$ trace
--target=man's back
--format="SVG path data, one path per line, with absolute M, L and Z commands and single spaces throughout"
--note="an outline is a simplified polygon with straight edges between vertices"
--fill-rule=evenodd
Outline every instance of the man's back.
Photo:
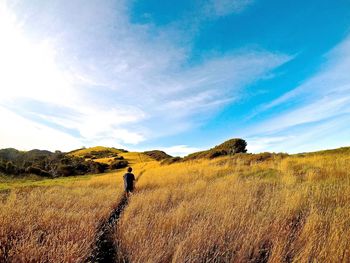
M 124 174 L 123 179 L 124 177 L 124 184 L 126 189 L 131 190 L 133 189 L 133 185 L 135 178 L 134 174 L 130 172 L 126 172 L 128 173 Z

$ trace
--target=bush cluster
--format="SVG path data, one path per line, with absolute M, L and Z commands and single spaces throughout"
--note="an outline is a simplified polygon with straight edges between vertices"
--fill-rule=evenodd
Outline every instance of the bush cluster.
M 233 155 L 239 153 L 246 153 L 247 151 L 246 146 L 247 148 L 247 144 L 245 140 L 238 138 L 234 138 L 236 139 L 231 139 L 206 151 L 202 151 L 191 154 L 185 157 L 185 160 L 192 160 L 196 159 L 205 158 L 212 159 L 217 157 L 229 155 Z
M 161 161 L 165 159 L 171 158 L 173 157 L 169 155 L 163 151 L 157 150 L 153 150 L 149 151 L 146 151 L 143 153 L 154 159 L 158 161 Z
M 89 173 L 102 173 L 108 168 L 108 164 L 103 164 L 91 161 L 87 161 L 83 158 L 68 155 L 59 151 L 53 152 L 37 150 L 33 150 L 26 152 L 22 152 L 12 148 L 10 149 L 4 149 L 0 150 L 0 172 L 10 175 L 35 174 L 36 175 L 46 177 L 55 177 L 64 176 L 81 175 Z
M 127 160 L 115 160 L 109 165 L 109 169 L 113 170 L 116 169 L 126 168 L 129 164 Z
M 101 158 L 105 158 L 116 157 L 117 155 L 116 153 L 110 150 L 102 150 L 100 151 L 91 151 L 91 152 L 84 155 L 83 157 L 85 158 L 96 159 Z

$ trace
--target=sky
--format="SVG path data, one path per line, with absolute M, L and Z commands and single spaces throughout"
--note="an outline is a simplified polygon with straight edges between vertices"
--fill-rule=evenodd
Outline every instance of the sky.
M 23 150 L 40 149 L 69 151 L 77 148 L 99 145 L 136 150 L 162 149 L 173 155 L 184 155 L 214 146 L 230 138 L 242 138 L 248 141 L 248 152 L 283 152 L 294 153 L 341 147 L 350 145 L 350 0 L 311 0 L 307 1 L 249 0 L 150 0 L 146 1 L 136 0 L 0 0 L 0 148 L 12 147 Z

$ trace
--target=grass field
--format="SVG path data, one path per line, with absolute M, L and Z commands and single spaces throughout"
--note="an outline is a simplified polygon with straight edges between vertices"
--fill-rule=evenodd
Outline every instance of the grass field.
M 139 190 L 132 198 L 120 222 L 115 237 L 122 247 L 121 253 L 127 256 L 131 262 L 344 262 L 350 258 L 350 156 L 341 154 L 324 154 L 304 157 L 288 157 L 263 162 L 247 163 L 244 158 L 240 159 L 221 158 L 210 161 L 203 160 L 156 167 L 146 171 L 138 184 Z
M 347 150 L 286 157 L 276 156 L 264 161 L 243 155 L 236 158 L 224 157 L 211 160 L 203 159 L 161 166 L 157 161 L 140 160 L 137 154 L 133 154 L 135 174 L 145 171 L 137 184 L 137 191 L 131 197 L 117 225 L 114 240 L 119 246 L 121 256 L 132 262 L 343 262 L 350 258 L 350 157 Z M 41 181 L 36 178 L 22 179 L 12 182 L 3 178 L 3 187 L 0 210 L 0 261 L 19 262 L 80 262 L 90 253 L 97 227 L 101 220 L 105 220 L 122 195 L 122 175 L 124 171 L 103 174 Z
M 19 179 L 12 183 L 7 181 L 2 183 L 4 189 L 6 185 L 7 192 L 2 190 L 0 210 L 0 262 L 81 262 L 90 252 L 98 224 L 107 217 L 120 198 L 123 190 L 122 177 L 123 171 L 94 175 L 66 178 L 40 180 L 36 178 L 30 179 Z
M 33 175 L 22 177 L 18 177 L 0 176 L 0 190 L 9 190 L 18 188 L 29 187 L 48 186 L 46 187 L 55 186 L 60 186 L 58 185 L 64 186 L 71 183 L 76 183 L 80 181 L 84 181 L 92 179 L 93 177 L 104 176 L 106 174 L 99 174 L 97 175 L 91 174 L 87 175 L 81 176 L 59 177 L 54 179 L 44 178 L 39 176 Z

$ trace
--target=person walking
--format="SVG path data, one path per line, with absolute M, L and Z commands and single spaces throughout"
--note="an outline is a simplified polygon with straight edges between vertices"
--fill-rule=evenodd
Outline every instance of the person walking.
M 130 193 L 132 193 L 135 187 L 135 177 L 133 173 L 132 172 L 132 168 L 130 167 L 127 168 L 127 173 L 125 173 L 123 177 L 124 181 L 124 186 L 126 197 L 129 197 Z

